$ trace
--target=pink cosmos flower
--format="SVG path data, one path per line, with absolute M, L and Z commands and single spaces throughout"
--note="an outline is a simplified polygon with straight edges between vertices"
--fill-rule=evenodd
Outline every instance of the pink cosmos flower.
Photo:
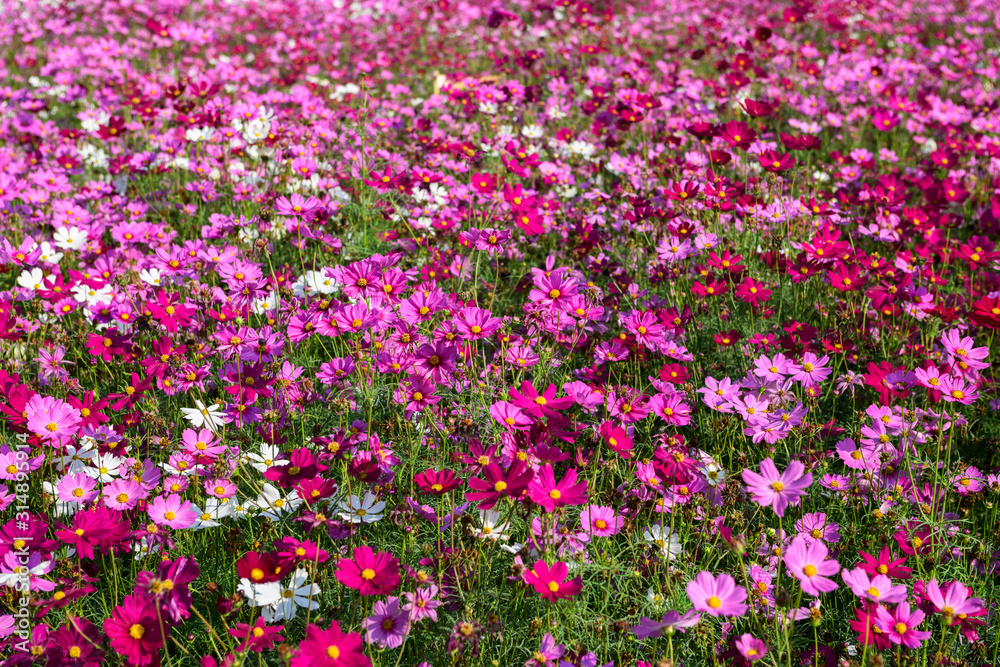
M 796 505 L 812 482 L 812 473 L 805 473 L 805 466 L 797 461 L 792 461 L 784 473 L 779 473 L 772 459 L 767 457 L 760 465 L 761 475 L 746 468 L 742 473 L 742 477 L 755 501 L 762 506 L 771 506 L 779 517 L 783 517 L 785 509 L 790 505 Z
M 582 590 L 582 578 L 578 577 L 567 581 L 568 567 L 564 562 L 556 561 L 551 567 L 542 560 L 538 560 L 533 569 L 524 571 L 523 576 L 524 581 L 530 585 L 545 599 L 554 603 L 557 599 L 573 597 Z
M 454 318 L 455 327 L 470 341 L 492 336 L 501 326 L 502 322 L 499 318 L 493 317 L 491 311 L 474 307 L 466 307 L 459 311 Z
M 768 382 L 782 381 L 786 375 L 793 374 L 794 364 L 781 353 L 776 353 L 773 358 L 763 356 L 755 360 L 753 374 Z
M 27 429 L 39 437 L 43 442 L 60 442 L 75 435 L 82 420 L 80 411 L 63 401 L 54 397 L 36 394 L 27 401 L 25 408 Z
M 956 625 L 964 617 L 977 614 L 984 608 L 983 601 L 978 598 L 969 598 L 972 589 L 960 582 L 954 581 L 947 585 L 943 593 L 936 579 L 932 579 L 926 586 L 926 596 L 934 606 L 936 612 L 942 614 L 948 625 Z
M 454 370 L 456 361 L 458 357 L 458 349 L 444 341 L 438 341 L 433 344 L 426 343 L 420 346 L 414 356 L 414 368 L 416 373 L 429 379 L 436 384 L 444 382 L 449 374 Z
M 137 592 L 125 598 L 120 606 L 115 607 L 110 618 L 105 620 L 103 627 L 110 641 L 111 647 L 131 664 L 142 667 L 158 661 L 159 651 L 164 642 L 164 638 L 156 611 L 152 603 Z
M 337 578 L 343 585 L 356 590 L 363 596 L 372 595 L 382 595 L 394 591 L 400 584 L 399 567 L 399 561 L 389 552 L 379 552 L 375 554 L 372 549 L 366 546 L 361 546 L 354 549 L 354 560 L 346 559 L 341 559 L 338 565 Z
M 584 532 L 597 537 L 606 537 L 618 534 L 624 522 L 624 518 L 616 516 L 613 508 L 595 505 L 590 505 L 581 512 L 580 519 Z
M 882 574 L 876 574 L 870 578 L 868 574 L 861 567 L 848 571 L 843 571 L 842 578 L 856 596 L 876 603 L 887 604 L 902 602 L 907 596 L 907 589 L 905 585 L 894 585 L 889 577 Z
M 875 624 L 877 628 L 887 635 L 892 643 L 915 649 L 920 647 L 922 641 L 930 637 L 933 633 L 929 631 L 920 631 L 916 629 L 925 617 L 924 612 L 918 609 L 911 611 L 908 603 L 902 602 L 891 611 L 880 605 L 876 610 Z
M 707 571 L 703 571 L 687 584 L 686 591 L 696 610 L 710 614 L 714 617 L 725 616 L 741 616 L 747 612 L 747 606 L 744 602 L 747 596 L 745 589 L 737 586 L 733 578 L 727 574 L 720 574 L 717 578 Z
M 181 530 L 189 527 L 197 521 L 197 514 L 193 511 L 191 502 L 182 500 L 179 495 L 171 494 L 165 498 L 161 496 L 154 499 L 147 510 L 151 520 L 158 525 L 165 525 L 175 529 Z
M 835 590 L 838 586 L 834 581 L 828 578 L 840 572 L 840 564 L 835 560 L 827 560 L 828 550 L 824 543 L 818 540 L 810 543 L 805 537 L 798 535 L 793 538 L 791 545 L 786 552 L 784 559 L 789 571 L 798 579 L 804 592 L 815 596 Z
M 98 491 L 96 488 L 97 481 L 83 473 L 70 473 L 63 477 L 57 485 L 57 490 L 60 500 L 65 503 L 82 504 L 89 502 L 98 496 Z
M 735 643 L 736 648 L 745 659 L 750 662 L 754 662 L 763 658 L 767 651 L 766 645 L 762 640 L 755 638 L 749 634 L 743 634 Z
M 809 541 L 813 541 L 820 540 L 827 543 L 836 543 L 840 541 L 839 528 L 837 524 L 829 521 L 826 514 L 821 512 L 804 514 L 800 520 L 795 523 L 795 529 Z
M 557 484 L 551 464 L 547 464 L 539 468 L 537 478 L 528 484 L 528 488 L 532 501 L 544 508 L 546 512 L 551 513 L 558 507 L 581 504 L 587 500 L 587 481 L 585 480 L 577 484 L 577 473 L 575 469 L 569 469 L 561 480 Z
M 492 417 L 496 421 L 508 431 L 513 431 L 517 430 L 524 431 L 530 429 L 533 421 L 523 413 L 521 409 L 511 404 L 504 401 L 499 401 L 491 405 L 489 412 Z
M 435 599 L 439 591 L 436 585 L 432 584 L 426 587 L 418 588 L 415 592 L 403 594 L 408 602 L 401 608 L 405 611 L 409 613 L 411 623 L 427 618 L 434 622 L 438 620 L 436 608 L 443 603 L 439 600 Z
M 685 402 L 683 393 L 679 393 L 665 394 L 660 393 L 653 396 L 650 400 L 648 406 L 651 410 L 665 420 L 668 425 L 677 426 L 683 426 L 688 425 L 691 421 L 691 407 Z
M 939 390 L 942 398 L 945 402 L 956 402 L 966 405 L 971 405 L 979 398 L 979 394 L 977 390 L 978 384 L 977 382 L 968 383 L 963 379 L 950 376 L 942 376 L 940 380 Z
M 829 363 L 829 356 L 818 357 L 813 352 L 804 352 L 801 364 L 794 365 L 792 379 L 805 385 L 817 384 L 829 377 L 832 373 L 832 369 L 826 365 Z
M 133 509 L 139 501 L 148 497 L 148 492 L 140 485 L 132 479 L 117 479 L 104 486 L 102 493 L 106 505 L 112 509 L 122 511 Z
M 980 370 L 988 368 L 990 364 L 986 360 L 989 354 L 989 348 L 985 346 L 975 348 L 973 338 L 967 336 L 963 337 L 959 329 L 951 329 L 942 336 L 941 343 L 957 367 L 963 372 L 969 369 Z
M 672 610 L 665 613 L 659 622 L 647 617 L 642 617 L 639 624 L 631 628 L 631 632 L 636 635 L 639 639 L 656 638 L 666 635 L 677 629 L 684 633 L 687 628 L 694 627 L 700 621 L 701 615 L 693 610 L 686 611 L 682 616 L 679 612 Z

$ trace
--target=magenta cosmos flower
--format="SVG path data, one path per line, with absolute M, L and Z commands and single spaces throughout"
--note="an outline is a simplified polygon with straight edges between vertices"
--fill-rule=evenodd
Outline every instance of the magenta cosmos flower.
M 925 614 L 918 609 L 911 611 L 908 603 L 904 602 L 896 606 L 891 612 L 881 606 L 876 609 L 875 625 L 887 635 L 892 643 L 905 646 L 909 648 L 919 648 L 922 642 L 933 634 L 929 631 L 920 631 L 916 629 L 924 619 Z
M 371 661 L 362 651 L 362 639 L 358 633 L 342 633 L 338 621 L 332 621 L 329 629 L 323 630 L 312 623 L 306 627 L 306 638 L 300 643 L 297 654 L 291 659 L 290 667 L 371 667 Z
M 803 464 L 797 461 L 792 461 L 784 472 L 780 473 L 770 457 L 760 463 L 760 475 L 746 468 L 742 473 L 742 477 L 755 501 L 762 506 L 771 506 L 779 517 L 783 517 L 786 507 L 797 504 L 800 498 L 805 495 L 805 491 L 812 483 L 812 473 L 806 473 Z
M 354 560 L 343 559 L 339 562 L 336 577 L 343 585 L 356 590 L 363 596 L 388 594 L 396 589 L 400 583 L 399 568 L 399 561 L 389 552 L 380 552 L 376 555 L 372 549 L 366 546 L 354 548 Z
M 741 616 L 747 612 L 747 605 L 743 603 L 748 595 L 742 587 L 737 587 L 733 578 L 727 574 L 720 574 L 717 578 L 707 571 L 703 571 L 687 584 L 686 591 L 696 610 L 707 613 L 715 617 L 722 616 Z
M 122 605 L 114 608 L 111 618 L 105 619 L 103 627 L 113 649 L 126 658 L 129 663 L 141 667 L 152 663 L 158 656 L 158 652 L 164 641 L 160 623 L 153 605 L 142 597 L 139 592 L 124 598 Z
M 577 473 L 575 469 L 569 469 L 560 482 L 556 483 L 553 470 L 551 465 L 540 466 L 537 479 L 528 484 L 531 499 L 550 513 L 558 507 L 581 504 L 586 501 L 587 482 L 583 481 L 577 484 Z
M 567 581 L 568 567 L 565 563 L 556 561 L 551 567 L 543 561 L 539 559 L 532 570 L 525 570 L 523 577 L 524 581 L 530 585 L 545 599 L 555 603 L 556 599 L 573 597 L 582 590 L 582 579 L 578 577 Z
M 828 577 L 835 575 L 840 571 L 840 564 L 835 560 L 827 560 L 828 550 L 824 543 L 818 541 L 810 542 L 801 535 L 796 535 L 793 539 L 784 559 L 789 571 L 798 579 L 803 591 L 814 596 L 837 589 L 838 585 Z
M 624 519 L 615 515 L 614 509 L 610 507 L 590 505 L 581 512 L 580 519 L 584 533 L 598 537 L 607 537 L 617 534 L 623 525 Z

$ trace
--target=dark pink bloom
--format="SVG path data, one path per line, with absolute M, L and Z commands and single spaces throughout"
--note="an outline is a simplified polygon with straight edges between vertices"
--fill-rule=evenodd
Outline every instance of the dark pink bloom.
M 557 561 L 551 566 L 539 559 L 532 570 L 525 570 L 523 574 L 524 581 L 530 585 L 546 600 L 554 602 L 558 599 L 573 597 L 582 590 L 582 578 L 578 577 L 567 581 L 568 567 L 565 563 Z

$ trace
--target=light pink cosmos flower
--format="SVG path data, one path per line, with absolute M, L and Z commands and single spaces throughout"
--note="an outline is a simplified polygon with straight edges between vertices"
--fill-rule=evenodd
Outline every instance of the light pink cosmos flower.
M 720 574 L 717 578 L 707 571 L 703 571 L 687 584 L 686 591 L 689 598 L 692 602 L 695 610 L 707 613 L 714 617 L 725 616 L 743 616 L 747 610 L 746 600 L 747 594 L 744 588 L 736 586 L 735 580 L 727 574 Z
M 792 380 L 797 381 L 805 385 L 816 384 L 828 378 L 832 373 L 832 369 L 827 366 L 829 360 L 829 356 L 817 357 L 813 352 L 804 352 L 801 364 L 793 365 L 790 370 L 793 371 Z
M 154 499 L 149 507 L 148 512 L 151 520 L 158 525 L 165 525 L 180 530 L 187 528 L 194 524 L 197 519 L 197 515 L 192 509 L 191 501 L 182 501 L 180 496 L 173 494 L 165 498 L 161 496 Z
M 800 520 L 796 522 L 795 529 L 809 541 L 820 540 L 827 543 L 835 543 L 840 541 L 839 528 L 837 524 L 829 521 L 827 515 L 821 512 L 804 514 Z
M 763 658 L 767 651 L 766 645 L 762 640 L 755 638 L 749 634 L 743 634 L 736 642 L 735 644 L 741 655 L 749 662 L 754 662 Z
M 806 489 L 812 484 L 812 474 L 806 472 L 803 464 L 797 461 L 792 461 L 784 472 L 780 473 L 770 457 L 760 463 L 760 475 L 746 468 L 742 473 L 742 477 L 755 501 L 762 506 L 771 506 L 779 517 L 783 517 L 785 509 L 790 505 L 798 504 L 799 499 L 806 494 Z
M 65 503 L 82 504 L 89 502 L 98 496 L 98 492 L 96 488 L 97 481 L 83 473 L 72 473 L 63 477 L 57 485 L 57 490 L 60 500 Z
M 842 572 L 842 578 L 856 596 L 877 603 L 891 604 L 901 602 L 907 598 L 907 589 L 905 585 L 893 585 L 892 580 L 886 575 L 878 574 L 870 578 L 868 574 L 861 568 L 856 568 L 850 571 L 846 570 Z
M 989 367 L 989 363 L 985 361 L 989 353 L 989 348 L 985 346 L 974 348 L 974 339 L 970 337 L 963 337 L 958 329 L 951 329 L 942 336 L 941 342 L 946 351 L 950 355 L 958 369 L 965 373 L 968 369 L 981 370 Z
M 830 577 L 837 574 L 840 570 L 840 564 L 835 560 L 827 560 L 828 550 L 824 543 L 818 540 L 811 542 L 801 535 L 797 535 L 793 539 L 791 545 L 786 552 L 784 559 L 789 571 L 798 579 L 804 592 L 815 596 L 835 590 L 838 586 Z
M 978 598 L 970 598 L 971 589 L 962 583 L 957 581 L 950 582 L 943 592 L 936 579 L 932 579 L 926 586 L 926 596 L 934 606 L 936 612 L 941 613 L 950 626 L 961 622 L 960 617 L 975 615 L 984 608 L 983 601 Z
M 58 398 L 36 394 L 29 399 L 25 407 L 27 429 L 46 442 L 59 442 L 75 435 L 82 420 L 80 411 Z
M 130 510 L 136 506 L 140 500 L 144 499 L 149 495 L 145 489 L 132 479 L 119 479 L 113 481 L 105 486 L 102 492 L 107 506 L 112 509 L 120 511 Z
M 777 352 L 771 359 L 766 356 L 762 356 L 754 362 L 755 366 L 753 373 L 767 382 L 782 381 L 786 375 L 791 375 L 795 370 L 795 365 L 782 354 Z

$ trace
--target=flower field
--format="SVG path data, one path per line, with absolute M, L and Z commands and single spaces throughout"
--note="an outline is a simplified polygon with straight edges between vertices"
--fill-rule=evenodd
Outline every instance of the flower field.
M 899 667 L 1000 665 L 1000 390 L 995 373 L 1000 317 L 1000 10 L 995 0 L 887 1 L 514 0 L 493 4 L 460 0 L 6 1 L 0 16 L 0 666 L 583 667 Z

